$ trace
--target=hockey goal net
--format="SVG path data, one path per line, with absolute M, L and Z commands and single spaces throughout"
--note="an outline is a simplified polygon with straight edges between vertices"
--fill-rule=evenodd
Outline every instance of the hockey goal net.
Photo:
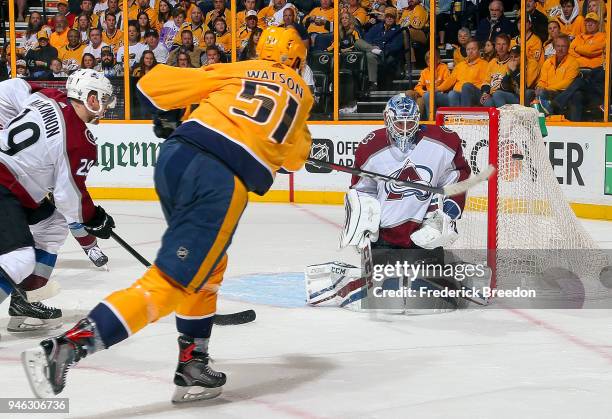
M 518 278 L 535 276 L 553 268 L 560 267 L 575 273 L 581 277 L 597 277 L 603 267 L 608 265 L 607 258 L 580 224 L 564 196 L 552 168 L 540 130 L 537 110 L 519 105 L 508 105 L 501 108 L 441 108 L 436 114 L 436 123 L 458 133 L 463 143 L 464 156 L 475 173 L 490 164 L 494 165 L 498 171 L 490 179 L 468 192 L 468 199 L 461 219 L 458 223 L 459 239 L 452 247 L 466 253 L 470 249 L 481 249 L 480 253 L 472 252 L 470 258 L 474 259 L 477 253 L 481 259 L 486 259 L 494 274 L 493 286 L 502 286 L 506 280 L 515 283 Z

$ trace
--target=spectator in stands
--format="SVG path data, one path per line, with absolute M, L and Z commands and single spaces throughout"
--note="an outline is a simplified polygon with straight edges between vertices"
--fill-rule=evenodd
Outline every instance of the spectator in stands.
M 10 76 L 9 73 L 7 54 L 8 44 L 5 44 L 2 48 L 0 52 L 0 81 L 8 80 Z
M 69 73 L 79 69 L 81 60 L 85 49 L 85 45 L 81 43 L 79 32 L 75 29 L 70 29 L 67 34 L 68 44 L 65 46 L 58 49 L 58 57 L 62 62 L 63 70 Z
M 206 54 L 207 58 L 205 66 L 220 63 L 221 61 L 221 53 L 220 49 L 216 46 L 211 46 L 206 49 Z
M 108 9 L 108 0 L 95 0 L 97 1 L 93 9 L 93 13 L 98 14 L 98 15 L 104 11 Z
M 510 49 L 510 58 L 507 64 L 508 70 L 502 79 L 499 88 L 493 93 L 491 98 L 492 104 L 491 106 L 498 107 L 508 104 L 518 104 L 520 97 L 520 45 L 516 45 Z
M 119 0 L 108 0 L 108 8 L 100 14 L 99 20 L 101 24 L 103 30 L 107 31 L 106 14 L 113 14 L 115 17 L 115 27 L 123 33 L 123 26 L 122 11 L 119 5 Z
M 96 60 L 94 56 L 92 54 L 88 53 L 84 53 L 81 60 L 80 68 L 83 69 L 94 69 L 96 65 Z
M 580 121 L 582 112 L 582 102 L 583 96 L 580 90 L 583 85 L 579 70 L 579 64 L 576 59 L 569 55 L 569 47 L 570 43 L 569 36 L 565 34 L 561 34 L 554 40 L 555 55 L 546 60 L 542 68 L 539 80 L 536 87 L 535 93 L 546 113 L 551 114 L 568 113 L 568 118 L 573 121 Z M 528 91 L 528 96 L 533 97 L 532 93 Z
M 190 55 L 184 52 L 178 52 L 177 57 L 176 67 L 185 68 L 193 68 L 194 66 L 192 65 Z
M 498 0 L 492 0 L 489 4 L 489 17 L 483 19 L 479 22 L 476 34 L 476 39 L 483 44 L 488 40 L 493 40 L 499 33 L 504 33 L 512 37 L 517 36 L 516 26 L 504 16 L 504 7 L 502 1 Z
M 403 11 L 398 24 L 404 29 L 404 49 L 411 52 L 409 58 L 413 64 L 416 62 L 416 58 L 414 49 L 412 46 L 413 43 L 418 43 L 424 46 L 428 40 L 424 29 L 428 22 L 428 13 L 422 5 L 420 4 L 421 0 L 408 0 L 408 7 Z
M 258 27 L 252 31 L 250 36 L 246 47 L 242 51 L 238 59 L 241 61 L 256 59 L 257 55 L 256 50 L 256 46 L 262 33 L 262 29 Z
M 113 52 L 110 46 L 102 47 L 101 55 L 101 59 L 100 64 L 96 65 L 95 70 L 98 71 L 103 72 L 105 76 L 109 78 L 116 77 L 121 77 L 124 73 L 124 69 L 122 64 L 117 64 L 115 60 Z
M 364 39 L 360 39 L 355 42 L 355 47 L 360 50 L 366 52 L 366 57 L 368 69 L 369 90 L 378 90 L 378 66 L 381 65 L 384 73 L 394 73 L 397 68 L 402 55 L 403 41 L 400 28 L 396 23 L 396 14 L 392 12 L 385 13 L 385 21 L 377 24 L 370 29 L 366 34 Z
M 51 77 L 56 78 L 66 77 L 69 75 L 63 70 L 62 66 L 62 62 L 59 59 L 55 58 L 53 60 L 52 58 L 50 65 Z
M 494 43 L 490 40 L 487 40 L 483 46 L 482 57 L 485 61 L 489 62 L 495 58 L 495 47 Z
M 227 29 L 227 25 L 225 19 L 222 17 L 217 17 L 214 23 L 215 31 L 214 31 L 216 39 L 215 44 L 223 54 L 231 54 L 231 47 L 232 37 L 231 33 Z
M 44 79 L 50 76 L 50 64 L 52 59 L 57 58 L 58 54 L 58 50 L 49 44 L 49 36 L 46 30 L 39 31 L 37 36 L 38 42 L 38 46 L 29 50 L 25 57 L 30 75 L 32 78 L 39 79 Z
M 272 0 L 272 4 L 269 5 L 261 9 L 258 14 L 259 22 L 259 27 L 263 29 L 269 26 L 278 26 L 282 24 L 282 20 L 284 9 L 288 7 L 292 7 L 294 8 L 293 4 L 287 2 L 287 0 Z
M 548 33 L 547 29 L 548 21 L 548 17 L 543 13 L 536 8 L 536 0 L 526 0 L 526 14 L 530 17 L 532 26 L 532 30 L 540 39 L 542 43 L 547 39 Z M 520 35 L 520 26 L 518 31 Z
M 113 51 L 117 51 L 123 43 L 123 32 L 117 28 L 116 23 L 116 16 L 112 13 L 106 13 L 105 18 L 105 28 L 102 32 L 102 41 L 108 45 L 112 47 Z
M 140 41 L 144 43 L 145 33 L 151 29 L 152 29 L 150 22 L 149 15 L 145 12 L 141 12 L 137 15 L 138 29 L 140 33 Z
M 128 16 L 128 21 L 136 20 L 139 18 L 139 14 L 144 12 L 148 15 L 150 27 L 158 29 L 160 25 L 159 24 L 157 16 L 157 12 L 152 8 L 151 9 L 149 0 L 137 0 L 136 3 L 129 7 Z
M 480 89 L 487 79 L 487 72 L 488 62 L 482 59 L 479 52 L 479 42 L 475 39 L 471 39 L 467 44 L 466 48 L 467 56 L 466 60 L 459 63 L 455 67 L 448 78 L 436 88 L 436 92 L 449 92 L 442 95 L 436 102 L 438 106 L 472 106 L 477 103 L 480 96 Z M 438 99 L 438 93 L 435 98 Z
M 465 60 L 467 56 L 466 47 L 470 39 L 470 30 L 465 27 L 461 27 L 458 32 L 458 44 L 452 46 L 454 49 L 453 54 L 453 58 L 454 66 Z
M 331 0 L 321 0 L 321 7 L 316 7 L 307 15 L 303 18 L 303 25 L 305 26 L 310 37 L 311 44 L 315 45 L 316 38 L 321 34 L 329 34 L 334 21 L 334 12 Z M 324 45 L 322 49 L 326 49 L 333 41 L 333 37 L 330 36 L 328 45 Z
M 158 21 L 161 28 L 169 21 L 173 19 L 172 13 L 173 9 L 172 5 L 169 0 L 159 0 L 157 9 L 157 13 Z
M 562 0 L 561 3 L 562 13 L 556 17 L 560 25 L 561 32 L 568 35 L 572 39 L 573 39 L 584 31 L 584 20 L 583 16 L 579 14 L 579 5 L 573 1 L 575 0 Z
M 132 68 L 136 63 L 140 61 L 141 56 L 144 51 L 148 49 L 146 45 L 140 42 L 139 43 L 140 35 L 138 28 L 138 24 L 134 21 L 130 21 L 128 24 L 128 43 L 129 67 Z M 117 52 L 116 58 L 118 63 L 123 63 L 124 57 L 125 45 L 122 45 Z
M 163 44 L 159 42 L 159 35 L 156 29 L 151 29 L 145 33 L 145 42 L 149 50 L 153 52 L 157 63 L 165 64 L 168 60 L 169 52 Z
M 15 0 L 15 3 L 17 7 L 17 13 L 16 20 L 19 22 L 24 22 L 27 9 L 27 0 Z M 4 5 L 1 6 L 4 7 Z
M 291 7 L 286 7 L 283 12 L 283 22 L 282 27 L 293 28 L 297 31 L 305 46 L 308 49 L 310 45 L 310 38 L 306 28 L 302 24 L 297 21 L 296 10 Z
M 510 37 L 506 34 L 501 33 L 495 39 L 495 51 L 496 57 L 489 61 L 487 68 L 487 76 L 485 81 L 480 88 L 480 96 L 479 103 L 484 106 L 488 107 L 493 106 L 492 94 L 499 89 L 502 79 L 508 72 L 508 63 L 510 59 L 509 49 L 510 45 Z
M 175 6 L 178 8 L 182 8 L 186 13 L 186 21 L 190 23 L 190 19 L 191 13 L 194 8 L 198 7 L 195 3 L 190 0 L 179 0 L 178 4 Z M 204 13 L 204 9 L 201 8 L 203 12 Z
M 56 5 L 58 11 L 56 16 L 62 15 L 66 18 L 66 24 L 68 28 L 72 28 L 76 17 L 77 16 L 70 12 L 68 8 L 68 4 L 67 0 L 59 0 Z M 54 29 L 55 22 L 54 17 L 48 19 L 48 25 Z
M 142 55 L 139 64 L 136 65 L 132 73 L 132 77 L 139 79 L 155 67 L 157 63 L 155 56 L 152 51 L 145 51 Z
M 29 77 L 29 72 L 27 66 L 26 61 L 22 59 L 20 59 L 16 61 L 16 76 L 19 78 L 25 78 Z
M 589 13 L 595 13 L 600 18 L 599 23 L 599 27 L 602 28 L 605 24 L 606 19 L 605 18 L 607 12 L 605 4 L 602 0 L 588 0 L 588 2 L 584 2 L 587 4 L 587 9 L 585 15 Z
M 371 8 L 368 9 L 368 19 L 362 28 L 365 33 L 376 24 L 384 22 L 385 10 L 387 6 L 387 0 L 377 0 L 371 4 Z
M 79 16 L 84 14 L 88 18 L 89 22 L 89 27 L 99 27 L 99 16 L 93 13 L 93 0 L 81 0 L 80 7 L 80 11 Z M 75 23 L 73 27 L 76 27 L 77 23 Z
M 421 73 L 418 83 L 415 85 L 414 90 L 407 90 L 406 95 L 414 99 L 418 106 L 423 119 L 429 119 L 429 94 L 431 83 L 432 74 L 429 66 L 430 60 L 430 54 L 428 50 L 425 54 L 425 61 L 428 65 Z M 434 49 L 435 84 L 435 85 L 439 85 L 450 76 L 450 71 L 448 67 L 445 63 L 440 63 L 439 49 Z M 437 101 L 443 93 L 436 92 L 434 99 Z
M 368 17 L 367 12 L 360 4 L 359 0 L 349 0 L 348 5 L 348 11 L 351 15 L 355 22 L 360 29 L 366 22 Z
M 537 35 L 532 32 L 532 24 L 530 15 L 529 14 L 526 23 L 526 54 L 527 62 L 526 73 L 527 75 L 525 83 L 526 88 L 533 89 L 538 78 L 544 61 L 544 52 L 541 40 Z M 520 45 L 520 36 L 516 36 L 511 43 L 511 48 L 515 45 Z M 520 16 L 517 24 L 520 28 Z
M 67 36 L 68 28 L 66 17 L 63 15 L 58 14 L 53 18 L 54 24 L 54 30 L 51 34 L 49 40 L 51 45 L 57 49 L 68 44 Z
M 170 52 L 167 63 L 170 65 L 175 66 L 177 62 L 178 53 L 183 52 L 187 53 L 190 57 L 191 62 L 193 67 L 200 67 L 200 56 L 204 53 L 200 48 L 195 46 L 193 40 L 193 35 L 191 31 L 187 29 L 181 30 L 181 46 L 178 48 Z
M 89 43 L 86 47 L 84 51 L 85 53 L 89 53 L 93 55 L 96 59 L 97 64 L 101 58 L 101 48 L 109 45 L 102 41 L 102 34 L 100 28 L 91 28 L 89 32 Z
M 231 31 L 231 14 L 230 10 L 225 8 L 225 0 L 213 0 L 214 9 L 207 13 L 206 18 L 204 24 L 209 29 L 214 31 L 214 23 L 217 17 L 223 17 L 226 21 L 228 27 Z
M 246 24 L 247 13 L 250 11 L 255 13 L 257 17 L 256 0 L 243 0 L 244 10 L 237 12 L 236 16 L 237 28 L 243 28 Z
M 43 25 L 43 20 L 41 14 L 37 12 L 31 12 L 28 21 L 27 28 L 17 47 L 18 49 L 18 54 L 24 55 L 28 53 L 27 52 L 38 44 L 37 37 L 40 30 L 41 30 L 47 27 Z M 49 32 L 50 35 L 50 29 Z
M 538 0 L 535 7 L 547 17 L 549 21 L 555 18 L 562 13 L 561 4 L 560 6 L 559 0 Z
M 174 40 L 186 20 L 186 14 L 185 10 L 181 8 L 178 8 L 173 10 L 173 19 L 166 22 L 163 27 L 160 34 L 160 42 L 164 44 L 169 51 L 177 47 L 179 45 L 175 45 Z
M 237 51 L 239 55 L 247 45 L 251 34 L 257 27 L 258 21 L 257 12 L 254 10 L 248 10 L 245 19 L 245 23 L 239 30 L 237 37 Z M 247 0 L 253 2 L 254 4 L 254 0 Z M 286 10 L 292 10 L 291 8 Z
M 201 56 L 200 57 L 200 66 L 203 66 L 207 64 L 207 54 L 205 53 L 207 48 L 212 46 L 216 46 L 216 37 L 214 32 L 212 31 L 206 31 L 205 35 L 204 36 L 204 45 L 200 48 L 203 52 Z
M 451 36 L 447 39 L 446 35 L 447 27 L 452 24 L 452 16 L 451 9 L 453 5 L 453 0 L 440 0 L 437 2 L 437 6 L 435 10 L 436 18 L 436 27 L 438 30 L 438 48 L 443 49 L 447 47 L 447 42 L 451 42 Z
M 353 50 L 355 46 L 356 41 L 360 39 L 359 33 L 355 28 L 355 20 L 350 12 L 343 12 L 340 17 L 339 38 L 340 53 L 344 53 Z M 333 46 L 329 48 L 333 49 Z
M 586 32 L 577 35 L 570 45 L 569 54 L 576 59 L 581 67 L 594 69 L 602 66 L 604 62 L 604 54 L 606 43 L 606 35 L 599 31 L 599 16 L 592 12 L 586 15 L 585 20 L 585 24 Z
M 544 54 L 545 60 L 555 54 L 554 44 L 554 40 L 561 34 L 560 25 L 558 21 L 555 20 L 548 23 L 548 32 L 549 36 L 547 40 L 543 43 Z
M 320 5 L 320 1 L 316 0 L 292 0 L 291 2 L 294 8 L 299 15 L 296 17 L 299 19 L 308 14 L 316 6 Z
M 85 14 L 82 14 L 77 17 L 76 21 L 76 28 L 79 32 L 81 41 L 85 44 L 89 44 L 89 37 L 88 39 L 89 32 L 91 25 L 89 17 Z
M 192 10 L 190 22 L 183 24 L 182 29 L 188 29 L 192 31 L 193 36 L 194 40 L 194 44 L 202 48 L 204 33 L 209 29 L 207 25 L 205 25 L 204 16 L 199 8 L 196 7 Z M 180 43 L 180 38 L 175 38 L 175 43 Z

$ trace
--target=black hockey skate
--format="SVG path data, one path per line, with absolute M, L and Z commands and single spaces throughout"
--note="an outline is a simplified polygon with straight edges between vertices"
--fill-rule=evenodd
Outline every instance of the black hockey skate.
M 177 387 L 172 398 L 172 403 L 177 403 L 209 399 L 219 396 L 226 381 L 226 374 L 213 370 L 209 365 L 209 357 L 207 353 L 195 352 L 195 346 L 194 339 L 185 335 L 178 337 L 179 349 L 179 361 L 174 378 L 174 382 Z
M 70 367 L 89 354 L 103 348 L 102 340 L 96 335 L 95 324 L 88 319 L 82 319 L 71 329 L 60 336 L 43 340 L 37 348 L 24 351 L 21 356 L 24 369 L 32 390 L 37 398 L 46 398 L 61 393 L 65 386 L 66 375 Z
M 104 267 L 108 262 L 108 258 L 96 244 L 94 246 L 84 251 L 88 257 L 96 267 Z
M 11 295 L 11 300 L 8 312 L 11 317 L 6 329 L 11 332 L 31 332 L 51 330 L 59 328 L 62 324 L 61 318 L 63 313 L 60 309 L 49 307 L 40 302 L 29 302 L 14 291 Z

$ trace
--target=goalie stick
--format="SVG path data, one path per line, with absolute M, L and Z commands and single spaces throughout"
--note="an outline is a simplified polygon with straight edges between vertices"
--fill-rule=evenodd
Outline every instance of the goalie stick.
M 256 318 L 256 314 L 254 310 L 250 309 L 244 311 L 227 314 L 215 314 L 214 324 L 219 325 L 235 325 L 247 323 L 254 321 Z M 113 231 L 111 231 L 111 237 L 120 245 L 146 267 L 150 267 L 151 263 L 141 255 L 132 247 Z
M 308 157 L 307 163 L 317 167 L 329 169 L 347 173 L 358 176 L 392 183 L 398 186 L 407 187 L 424 191 L 434 194 L 442 194 L 446 196 L 453 196 L 463 193 L 489 178 L 496 170 L 491 164 L 484 170 L 477 174 L 474 174 L 467 179 L 459 182 L 440 187 L 436 187 L 410 181 L 401 180 L 385 175 L 365 170 L 353 168 Z

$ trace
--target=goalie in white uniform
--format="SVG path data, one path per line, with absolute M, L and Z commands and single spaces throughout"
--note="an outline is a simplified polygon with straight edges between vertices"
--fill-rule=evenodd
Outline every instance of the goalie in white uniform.
M 350 188 L 345 198 L 345 224 L 341 237 L 340 247 L 354 246 L 359 250 L 368 249 L 371 241 L 375 264 L 394 263 L 388 258 L 395 249 L 411 249 L 409 259 L 440 264 L 443 260 L 443 249 L 449 247 L 458 237 L 455 222 L 461 215 L 466 199 L 465 194 L 451 197 L 435 196 L 427 192 L 365 177 L 353 176 Z M 461 139 L 456 133 L 434 125 L 419 125 L 419 110 L 415 102 L 401 93 L 391 98 L 387 104 L 384 113 L 385 127 L 371 132 L 360 142 L 355 154 L 355 168 L 427 185 L 439 187 L 467 179 L 470 175 L 470 168 L 462 153 Z M 354 306 L 367 295 L 366 278 L 361 276 L 361 268 L 335 262 L 325 264 L 309 266 L 306 270 L 307 303 L 315 306 L 324 305 Z

